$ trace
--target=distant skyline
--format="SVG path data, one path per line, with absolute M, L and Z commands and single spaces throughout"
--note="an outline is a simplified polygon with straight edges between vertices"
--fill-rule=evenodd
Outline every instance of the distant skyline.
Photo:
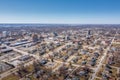
M 0 0 L 0 23 L 39 23 L 62 24 L 120 24 L 120 0 Z

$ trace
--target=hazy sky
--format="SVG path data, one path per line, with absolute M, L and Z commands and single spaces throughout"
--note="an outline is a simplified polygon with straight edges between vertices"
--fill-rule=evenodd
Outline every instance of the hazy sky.
M 85 24 L 120 24 L 120 0 L 0 0 L 0 23 L 69 23 L 74 24 L 72 23 Z

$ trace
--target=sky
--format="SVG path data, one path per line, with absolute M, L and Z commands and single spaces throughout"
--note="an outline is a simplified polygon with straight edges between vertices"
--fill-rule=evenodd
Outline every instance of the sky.
M 0 23 L 48 23 L 69 24 L 120 24 L 120 0 L 0 0 Z

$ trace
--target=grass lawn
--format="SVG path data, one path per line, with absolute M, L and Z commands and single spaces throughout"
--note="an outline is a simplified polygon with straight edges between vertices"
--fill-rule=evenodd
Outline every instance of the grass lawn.
M 102 79 L 96 78 L 93 80 L 100 80 Z
M 2 79 L 3 80 L 19 80 L 19 77 L 15 75 L 12 74 Z

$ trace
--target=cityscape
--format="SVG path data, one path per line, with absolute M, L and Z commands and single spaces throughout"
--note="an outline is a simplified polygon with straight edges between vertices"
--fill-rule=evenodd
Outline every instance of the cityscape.
M 5 27 L 0 27 L 0 79 L 3 80 L 119 80 L 120 78 L 120 52 L 119 54 L 120 48 L 120 25 L 77 25 L 47 24 L 1 24 L 0 26 L 4 26 Z M 33 26 L 38 26 L 36 27 Z
M 0 80 L 120 80 L 120 0 L 0 0 Z

